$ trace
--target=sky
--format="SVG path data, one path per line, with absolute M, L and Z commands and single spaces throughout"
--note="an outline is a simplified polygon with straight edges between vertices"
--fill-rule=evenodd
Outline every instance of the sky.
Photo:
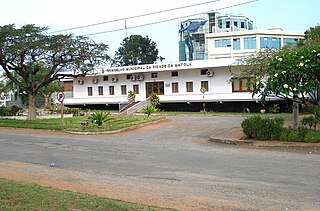
M 147 36 L 156 43 L 159 50 L 159 55 L 165 58 L 164 62 L 173 62 L 178 61 L 178 38 L 179 22 L 191 18 L 202 16 L 208 12 L 215 11 L 224 14 L 240 14 L 245 15 L 253 21 L 257 29 L 280 28 L 286 31 L 299 32 L 303 32 L 310 28 L 320 23 L 320 14 L 318 11 L 320 7 L 320 0 L 202 0 L 131 0 L 116 0 L 118 1 L 99 0 L 0 0 L 0 25 L 15 24 L 17 28 L 27 24 L 34 24 L 37 26 L 45 26 L 49 27 L 48 32 L 79 35 L 87 35 L 97 42 L 102 42 L 109 45 L 109 56 L 114 56 L 115 52 L 120 46 L 120 44 L 125 37 L 136 34 Z M 96 26 L 73 30 L 71 28 L 93 24 L 112 21 L 120 19 L 122 20 L 110 23 L 101 24 Z M 167 12 L 135 18 L 130 18 L 132 17 L 161 11 L 172 10 Z M 112 31 L 125 28 L 126 25 L 128 30 Z M 142 27 L 132 28 L 140 25 L 147 25 Z M 175 9 L 175 8 L 187 7 L 182 9 Z M 156 24 L 150 23 L 161 22 Z

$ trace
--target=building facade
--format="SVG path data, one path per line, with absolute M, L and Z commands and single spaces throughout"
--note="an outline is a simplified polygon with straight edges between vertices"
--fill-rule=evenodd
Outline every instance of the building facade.
M 209 13 L 207 18 L 191 19 L 182 22 L 179 31 L 180 36 L 179 45 L 179 62 L 130 66 L 124 67 L 107 67 L 96 70 L 94 75 L 87 75 L 86 77 L 73 79 L 73 86 L 68 85 L 69 92 L 65 101 L 66 106 L 90 108 L 118 109 L 120 104 L 128 102 L 127 96 L 129 91 L 133 91 L 136 95 L 136 101 L 145 101 L 151 93 L 156 93 L 160 100 L 160 108 L 167 110 L 187 110 L 198 111 L 204 109 L 216 111 L 241 111 L 246 108 L 257 111 L 262 108 L 257 97 L 250 94 L 251 87 L 248 87 L 249 78 L 232 79 L 230 68 L 236 64 L 237 59 L 250 55 L 266 48 L 278 49 L 289 44 L 293 44 L 304 37 L 303 33 L 286 32 L 278 28 L 266 30 L 260 30 L 254 29 L 252 21 L 244 15 L 222 15 L 218 13 Z M 269 98 L 271 103 L 280 99 Z

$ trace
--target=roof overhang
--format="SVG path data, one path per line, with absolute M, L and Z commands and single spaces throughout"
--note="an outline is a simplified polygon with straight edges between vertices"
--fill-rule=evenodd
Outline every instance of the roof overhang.
M 200 69 L 220 67 L 226 67 L 231 66 L 236 63 L 237 59 L 238 58 L 222 58 L 220 59 L 201 60 L 189 61 L 176 62 L 170 63 L 150 64 L 130 66 L 116 67 L 104 68 L 100 68 L 98 75 L 108 75 L 127 74 L 140 73 L 151 72 L 172 71 L 183 70 L 196 69 Z

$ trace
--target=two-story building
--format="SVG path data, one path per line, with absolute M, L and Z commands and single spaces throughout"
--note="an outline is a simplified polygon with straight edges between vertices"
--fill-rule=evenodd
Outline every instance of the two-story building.
M 257 96 L 252 96 L 248 84 L 251 78 L 231 79 L 230 67 L 236 63 L 237 59 L 260 51 L 266 48 L 272 48 L 277 49 L 303 38 L 304 33 L 286 32 L 280 29 L 258 30 L 254 29 L 252 21 L 245 16 L 237 15 L 222 15 L 218 13 L 210 13 L 206 19 L 193 19 L 182 22 L 179 31 L 180 36 L 179 47 L 179 62 L 118 67 L 104 67 L 96 70 L 96 74 L 74 79 L 68 89 L 72 89 L 65 101 L 65 106 L 76 107 L 113 109 L 118 109 L 120 104 L 127 102 L 128 91 L 132 90 L 136 95 L 136 101 L 145 101 L 151 93 L 159 94 L 160 102 L 159 107 L 166 110 L 189 110 L 198 111 L 203 109 L 215 111 L 242 111 L 246 108 L 257 111 L 262 109 Z M 283 103 L 279 98 L 269 98 L 270 102 Z

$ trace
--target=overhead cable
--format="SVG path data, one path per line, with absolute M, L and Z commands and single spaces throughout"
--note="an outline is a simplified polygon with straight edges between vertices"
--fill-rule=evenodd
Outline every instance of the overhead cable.
M 219 8 L 205 12 L 198 13 L 194 14 L 177 17 L 159 21 L 149 23 L 133 26 L 122 28 L 112 30 L 104 31 L 89 34 L 85 34 L 81 36 L 91 36 L 108 33 L 114 32 L 121 31 L 125 30 L 130 29 L 138 28 L 146 26 L 158 24 L 162 23 L 176 20 L 189 17 L 198 15 L 205 14 L 216 11 L 221 10 L 227 9 L 235 7 L 240 6 L 247 4 L 252 3 L 259 1 L 260 0 L 253 0 L 245 2 L 244 2 L 228 6 Z
M 189 5 L 185 6 L 168 9 L 154 12 L 138 15 L 133 16 L 129 17 L 112 20 L 103 22 L 86 25 L 70 28 L 60 30 L 49 32 L 47 33 L 50 34 L 61 32 L 68 31 L 85 28 L 111 23 L 116 22 L 132 19 L 137 18 L 154 15 L 156 14 L 168 12 L 178 10 L 201 5 L 217 2 L 222 0 L 212 0 L 210 1 L 204 2 L 196 4 Z

